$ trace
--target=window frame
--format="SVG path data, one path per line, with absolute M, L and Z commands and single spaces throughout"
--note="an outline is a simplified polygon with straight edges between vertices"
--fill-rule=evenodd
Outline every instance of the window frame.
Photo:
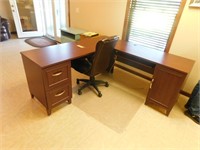
M 175 35 L 178 25 L 179 22 L 187 0 L 182 0 L 180 6 L 176 17 L 172 27 L 171 32 L 167 41 L 167 42 L 164 52 L 167 52 L 168 53 L 170 49 L 171 45 Z M 125 15 L 124 24 L 122 36 L 122 40 L 124 40 L 128 41 L 129 27 L 129 23 L 130 19 L 129 16 L 131 15 L 129 15 L 131 12 L 131 1 L 133 0 L 127 0 L 126 11 Z

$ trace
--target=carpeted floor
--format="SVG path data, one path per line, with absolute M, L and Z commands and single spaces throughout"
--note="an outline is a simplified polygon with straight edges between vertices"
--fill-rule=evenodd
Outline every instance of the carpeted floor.
M 104 80 L 109 82 L 109 87 L 107 88 L 103 86 L 99 86 L 100 91 L 101 91 L 104 98 L 99 98 L 96 94 L 96 93 L 92 87 L 84 89 L 82 94 L 81 96 L 77 95 L 77 90 L 79 86 L 78 85 L 74 85 L 73 89 L 73 93 L 75 93 L 73 96 L 73 105 L 74 105 L 88 115 L 102 123 L 106 126 L 115 131 L 119 133 L 122 133 L 127 127 L 131 120 L 137 112 L 144 102 L 144 99 L 143 94 L 147 92 L 147 87 L 149 86 L 144 82 L 140 81 L 140 85 L 144 85 L 139 87 L 134 86 L 130 87 L 132 91 L 134 90 L 138 92 L 139 93 L 134 93 L 130 91 L 127 91 L 120 82 L 120 78 L 118 78 L 118 75 L 127 75 L 133 76 L 129 74 L 128 74 L 117 68 L 115 68 L 115 72 L 114 74 L 109 76 L 108 74 L 102 75 L 97 76 L 97 79 L 104 79 Z M 131 78 L 133 79 L 128 81 L 135 83 L 138 82 L 137 78 Z M 79 76 L 79 74 L 75 72 L 73 72 L 73 76 Z M 144 86 L 145 83 L 147 86 L 143 87 Z M 80 76 L 82 76 L 81 73 Z M 74 78 L 73 81 L 75 80 Z M 115 83 L 118 82 L 117 84 Z M 134 96 L 134 101 L 133 99 Z M 81 98 L 82 100 L 79 99 Z M 83 101 L 84 98 L 84 103 Z
M 98 79 L 109 81 L 110 86 L 108 88 L 103 86 L 99 88 L 103 95 L 100 99 L 92 90 L 88 88 L 83 91 L 82 95 L 77 94 L 78 85 L 76 83 L 76 78 L 87 78 L 87 76 L 79 73 L 72 69 L 72 93 L 73 95 L 71 104 L 64 103 L 53 109 L 51 115 L 47 116 L 46 110 L 42 104 L 38 102 L 36 98 L 32 99 L 30 95 L 20 52 L 33 49 L 33 47 L 26 43 L 24 43 L 24 39 L 10 39 L 0 43 L 0 150 L 200 150 L 200 134 L 199 126 L 189 118 L 184 115 L 184 105 L 188 98 L 181 95 L 177 103 L 168 117 L 149 107 L 144 104 L 150 82 L 115 67 L 113 74 L 98 75 Z
M 57 42 L 46 37 L 33 37 L 35 38 L 30 38 L 25 40 L 25 42 L 31 45 L 32 46 L 41 48 L 44 47 L 52 45 L 56 45 L 57 43 Z

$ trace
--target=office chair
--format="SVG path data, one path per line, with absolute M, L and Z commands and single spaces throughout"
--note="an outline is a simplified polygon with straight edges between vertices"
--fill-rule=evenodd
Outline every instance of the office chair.
M 108 71 L 113 68 L 114 62 L 115 53 L 114 48 L 119 38 L 118 36 L 114 36 L 107 38 L 97 42 L 96 47 L 95 53 L 87 57 L 83 57 L 72 61 L 72 68 L 73 68 L 77 71 L 86 75 L 89 76 L 89 79 L 77 79 L 77 84 L 81 83 L 79 82 L 81 81 L 86 83 L 81 87 L 78 90 L 78 94 L 81 95 L 83 89 L 89 86 L 93 86 L 94 88 L 97 92 L 99 97 L 103 96 L 102 95 L 97 86 L 101 84 L 107 87 L 109 86 L 108 82 L 100 80 L 96 80 L 95 77 L 97 75 L 105 72 Z

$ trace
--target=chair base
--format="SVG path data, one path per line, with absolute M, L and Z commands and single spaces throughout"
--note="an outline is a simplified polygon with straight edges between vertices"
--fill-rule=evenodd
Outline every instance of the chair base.
M 109 86 L 108 82 L 100 80 L 95 80 L 95 78 L 94 77 L 90 77 L 90 79 L 77 79 L 77 84 L 81 83 L 79 82 L 81 81 L 86 83 L 81 87 L 78 89 L 78 94 L 81 95 L 82 94 L 82 90 L 87 87 L 89 86 L 93 86 L 94 88 L 97 92 L 98 97 L 102 97 L 102 95 L 97 86 L 98 85 L 105 85 L 103 86 L 108 87 Z

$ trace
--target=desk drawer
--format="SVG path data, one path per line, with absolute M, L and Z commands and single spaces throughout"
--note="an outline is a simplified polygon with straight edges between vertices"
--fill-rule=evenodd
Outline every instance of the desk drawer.
M 66 63 L 64 63 L 60 65 L 55 65 L 57 66 L 50 67 L 46 69 L 45 68 L 46 77 L 47 75 L 46 81 L 47 83 L 46 84 L 47 88 L 49 88 L 59 83 L 70 80 L 70 76 L 71 74 L 70 70 L 71 70 L 70 62 Z
M 71 85 L 67 84 L 69 85 L 65 85 L 51 90 L 47 92 L 47 97 L 50 107 L 54 106 L 64 101 L 68 101 L 71 100 Z

